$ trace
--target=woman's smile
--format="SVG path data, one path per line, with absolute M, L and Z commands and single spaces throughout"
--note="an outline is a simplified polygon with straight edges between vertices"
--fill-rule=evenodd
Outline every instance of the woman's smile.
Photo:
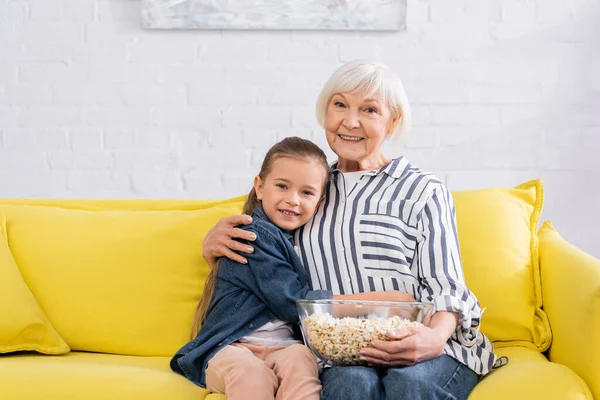
M 338 137 L 347 142 L 359 142 L 363 140 L 365 138 L 350 136 L 346 135 L 338 134 Z

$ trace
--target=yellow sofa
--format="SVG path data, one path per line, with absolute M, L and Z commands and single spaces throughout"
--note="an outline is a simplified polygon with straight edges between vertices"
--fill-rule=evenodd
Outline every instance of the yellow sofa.
M 0 399 L 179 399 L 225 399 L 222 395 L 211 394 L 169 370 L 170 356 L 187 341 L 193 315 L 208 269 L 201 256 L 202 239 L 209 228 L 221 217 L 240 213 L 243 197 L 219 201 L 167 200 L 80 200 L 0 199 Z M 566 243 L 548 222 L 537 230 L 543 199 L 542 182 L 533 180 L 515 188 L 497 188 L 453 193 L 457 209 L 461 253 L 467 282 L 486 309 L 481 329 L 494 341 L 498 354 L 508 356 L 510 362 L 482 379 L 469 399 L 600 399 L 600 261 Z

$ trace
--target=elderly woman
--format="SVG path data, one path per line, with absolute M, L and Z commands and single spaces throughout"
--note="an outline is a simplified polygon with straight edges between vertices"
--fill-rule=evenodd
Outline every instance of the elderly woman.
M 310 276 L 312 289 L 331 289 L 338 299 L 395 300 L 413 300 L 434 303 L 434 314 L 426 326 L 401 333 L 389 332 L 390 342 L 381 341 L 361 351 L 362 358 L 369 366 L 326 367 L 321 374 L 323 399 L 466 399 L 480 377 L 489 372 L 497 360 L 491 343 L 478 329 L 482 312 L 476 298 L 466 287 L 460 257 L 452 195 L 440 180 L 410 164 L 404 157 L 390 159 L 382 151 L 383 142 L 392 135 L 401 135 L 410 124 L 410 108 L 401 82 L 386 66 L 366 61 L 352 61 L 335 71 L 323 88 L 317 102 L 317 119 L 324 129 L 328 144 L 339 158 L 330 168 L 330 179 L 325 198 L 315 216 L 297 232 L 295 237 L 301 259 Z M 234 227 L 248 221 L 248 215 L 222 219 L 205 237 L 203 255 L 212 266 L 221 255 L 244 263 L 243 253 L 253 250 L 235 239 L 254 240 L 248 233 Z

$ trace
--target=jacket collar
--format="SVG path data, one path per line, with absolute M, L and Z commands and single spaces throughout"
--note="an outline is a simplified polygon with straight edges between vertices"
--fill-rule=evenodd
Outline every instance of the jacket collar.
M 253 214 L 252 216 L 254 220 L 262 220 L 270 223 L 279 229 L 284 234 L 285 238 L 289 240 L 293 240 L 293 235 L 275 225 L 267 216 L 264 211 L 263 207 L 261 203 L 258 203 L 254 210 L 253 209 Z
M 375 176 L 380 174 L 385 173 L 390 176 L 396 178 L 400 178 L 404 172 L 409 166 L 409 164 L 405 157 L 401 156 L 395 159 L 394 159 L 388 164 L 382 167 L 377 171 L 373 171 L 366 172 L 367 175 L 371 175 Z M 341 172 L 337 167 L 337 161 L 330 166 L 330 173 Z

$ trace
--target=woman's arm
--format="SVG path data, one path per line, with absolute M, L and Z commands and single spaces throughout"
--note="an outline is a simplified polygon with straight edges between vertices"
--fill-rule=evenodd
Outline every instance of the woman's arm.
M 480 324 L 481 310 L 476 298 L 466 287 L 460 257 L 454 207 L 451 195 L 444 185 L 436 188 L 423 209 L 418 224 L 418 228 L 422 234 L 417 246 L 417 253 L 419 280 L 424 284 L 420 300 L 433 303 L 433 316 L 426 326 L 390 334 L 391 342 L 377 342 L 372 349 L 364 349 L 366 360 L 373 365 L 410 365 L 437 357 L 442 354 L 447 340 L 455 333 L 463 338 L 462 343 L 475 342 L 471 331 Z
M 410 294 L 399 291 L 395 291 L 373 292 L 366 292 L 354 294 L 344 295 L 334 295 L 332 299 L 335 300 L 353 300 L 376 301 L 389 301 L 408 302 L 412 302 L 416 301 L 414 297 Z
M 433 303 L 433 312 L 446 311 L 458 314 L 458 325 L 457 334 L 460 335 L 478 326 L 482 312 L 477 299 L 469 290 L 466 285 L 460 256 L 459 241 L 457 231 L 455 211 L 452 196 L 445 186 L 439 185 L 426 203 L 417 226 L 422 234 L 417 247 L 417 254 L 419 279 L 424 286 L 421 292 L 421 300 Z M 470 340 L 465 336 L 465 342 Z
M 412 302 L 416 301 L 412 295 L 396 290 L 390 290 L 392 291 L 374 292 L 368 292 L 345 295 L 335 295 L 331 298 L 335 300 L 374 301 L 395 302 Z M 333 316 L 338 318 L 364 315 L 369 312 L 369 306 L 362 306 L 361 308 L 357 308 L 353 305 L 339 304 L 333 304 L 331 311 Z M 411 318 L 412 314 L 415 309 L 411 307 L 407 307 L 406 309 L 397 307 L 397 311 L 401 314 L 405 312 L 408 314 L 405 318 Z
M 256 237 L 253 232 L 244 231 L 236 226 L 248 224 L 252 222 L 252 218 L 247 215 L 238 215 L 220 219 L 218 223 L 207 232 L 202 244 L 202 254 L 211 269 L 215 267 L 219 257 L 224 256 L 239 263 L 246 264 L 248 260 L 235 252 L 237 251 L 243 253 L 251 253 L 254 251 L 253 247 L 235 240 L 240 239 L 248 241 L 254 241 Z

